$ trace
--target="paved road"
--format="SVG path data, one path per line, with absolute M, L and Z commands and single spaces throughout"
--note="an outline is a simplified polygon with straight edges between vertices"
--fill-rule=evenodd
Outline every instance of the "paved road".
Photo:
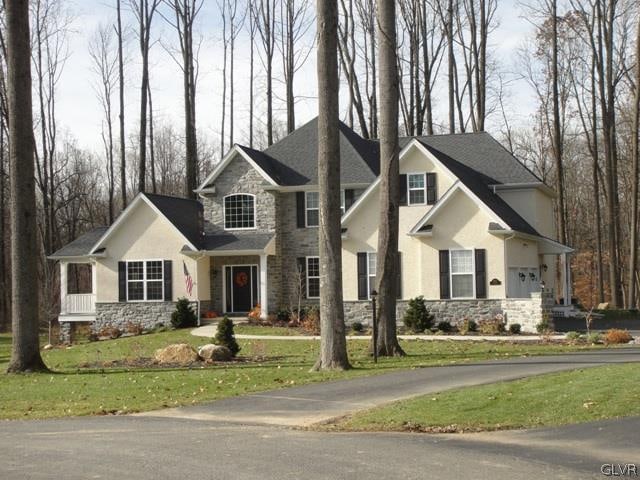
M 273 424 L 292 424 L 291 418 L 303 421 L 394 399 L 391 389 L 410 396 L 431 390 L 519 377 L 553 371 L 640 360 L 640 349 L 626 349 L 548 357 L 523 358 L 470 365 L 419 369 L 363 379 L 327 383 L 216 402 L 208 405 L 143 416 L 92 417 L 39 421 L 16 421 L 0 423 L 0 479 L 85 479 L 96 478 L 146 480 L 181 478 L 214 479 L 393 479 L 445 479 L 470 478 L 482 480 L 523 479 L 569 479 L 602 478 L 599 467 L 604 463 L 640 463 L 640 417 L 552 429 L 460 435 L 326 433 L 292 429 Z
M 295 426 L 305 426 L 392 401 L 454 388 L 516 379 L 533 375 L 613 363 L 640 362 L 640 348 L 623 348 L 549 356 L 527 357 L 485 361 L 479 363 L 399 371 L 371 377 L 320 383 L 226 399 L 207 404 L 148 412 L 141 415 L 244 423 Z
M 341 479 L 357 480 L 432 479 L 517 480 L 602 478 L 599 467 L 604 463 L 639 463 L 640 418 L 555 429 L 466 435 L 374 434 L 341 434 L 312 432 L 265 426 L 245 426 L 215 422 L 167 418 L 115 417 L 92 417 L 50 421 L 8 422 L 2 425 L 0 439 L 0 478 L 5 480 L 24 479 L 110 479 L 143 480 L 176 479 L 241 479 L 245 480 L 298 479 L 312 480 Z

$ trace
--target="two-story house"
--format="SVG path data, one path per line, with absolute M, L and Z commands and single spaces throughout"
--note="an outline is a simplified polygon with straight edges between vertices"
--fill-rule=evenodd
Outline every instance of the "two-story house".
M 313 120 L 262 152 L 236 144 L 197 189 L 198 201 L 143 193 L 136 197 L 111 226 L 90 231 L 51 256 L 61 262 L 61 326 L 76 321 L 92 321 L 96 329 L 108 324 L 123 326 L 129 321 L 147 324 L 168 323 L 176 299 L 186 296 L 201 311 L 244 315 L 259 303 L 263 314 L 318 301 L 320 280 L 318 250 L 317 120 Z M 553 191 L 486 132 L 402 138 L 400 155 L 401 191 L 399 253 L 401 268 L 398 309 L 401 315 L 408 299 L 423 295 L 437 318 L 458 321 L 506 314 L 508 320 L 532 329 L 548 306 L 555 283 L 557 258 L 561 257 L 562 284 L 559 290 L 570 299 L 571 285 L 567 256 L 572 250 L 554 240 Z M 376 255 L 379 209 L 379 143 L 364 139 L 345 125 L 340 124 L 343 285 L 347 321 L 370 321 L 369 295 L 376 283 Z M 93 269 L 92 293 L 67 293 L 67 267 L 69 263 L 89 263 Z

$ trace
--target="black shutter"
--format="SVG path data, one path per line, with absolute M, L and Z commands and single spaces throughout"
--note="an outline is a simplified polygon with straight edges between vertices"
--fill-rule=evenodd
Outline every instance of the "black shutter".
M 367 287 L 368 281 L 367 274 L 368 276 L 367 252 L 357 252 L 357 276 L 358 298 L 360 300 L 367 300 L 369 296 L 369 292 L 367 292 Z
M 398 251 L 398 258 L 397 291 L 397 299 L 402 299 L 402 253 Z
M 400 181 L 399 190 L 399 205 L 402 206 L 407 205 L 407 176 L 406 174 L 403 174 L 399 175 L 399 183 Z
M 345 189 L 345 194 L 344 192 L 345 198 L 345 212 L 349 210 L 349 208 L 353 205 L 354 201 L 354 190 L 352 189 Z
M 487 298 L 486 281 L 486 249 L 475 249 L 475 266 L 476 288 L 476 298 Z
M 432 205 L 436 203 L 437 198 L 436 173 L 427 173 L 426 176 L 427 198 L 427 204 Z
M 126 262 L 120 261 L 118 264 L 118 282 L 119 302 L 126 302 L 127 298 L 126 291 Z
M 307 298 L 306 277 L 306 257 L 297 257 L 297 265 L 298 273 L 295 278 L 298 278 L 298 274 L 300 275 L 300 279 L 301 297 L 303 298 Z
M 296 192 L 296 201 L 297 223 L 297 228 L 305 228 L 305 192 Z
M 172 261 L 168 260 L 164 260 L 164 301 L 172 301 Z
M 450 299 L 450 291 L 449 268 L 449 250 L 439 250 L 439 266 L 440 288 L 440 299 Z

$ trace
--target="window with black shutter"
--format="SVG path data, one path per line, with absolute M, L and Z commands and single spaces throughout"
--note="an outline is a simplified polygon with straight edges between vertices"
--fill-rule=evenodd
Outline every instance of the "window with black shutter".
M 300 283 L 299 287 L 302 298 L 307 298 L 306 295 L 307 290 L 306 283 L 306 257 L 297 257 L 297 271 L 296 278 Z
M 486 249 L 475 249 L 475 270 L 476 298 L 487 298 L 486 279 Z
M 406 174 L 403 174 L 399 175 L 399 205 L 402 206 L 406 206 L 407 204 L 407 176 Z
M 450 290 L 449 257 L 449 250 L 439 250 L 439 267 L 440 289 L 440 299 L 450 299 Z
M 357 252 L 357 276 L 358 298 L 360 300 L 367 300 L 369 296 L 369 292 L 367 291 L 368 285 L 368 277 L 367 252 Z
M 296 192 L 296 204 L 297 228 L 305 228 L 305 192 Z
M 432 205 L 436 203 L 437 199 L 436 173 L 426 173 L 427 204 Z

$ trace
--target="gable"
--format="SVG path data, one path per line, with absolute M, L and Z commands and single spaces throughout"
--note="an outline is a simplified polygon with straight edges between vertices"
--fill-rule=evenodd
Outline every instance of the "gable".
M 108 229 L 93 248 L 91 254 L 106 247 L 112 238 L 120 235 L 131 236 L 133 232 L 138 230 L 134 223 L 136 219 L 144 223 L 146 222 L 146 217 L 157 217 L 157 221 L 162 223 L 167 233 L 178 237 L 184 246 L 185 244 L 193 250 L 198 250 L 198 246 L 183 232 L 179 228 L 182 224 L 175 224 L 162 212 L 160 208 L 167 209 L 167 202 L 176 201 L 180 203 L 188 202 L 191 207 L 198 204 L 195 201 L 168 197 L 156 196 L 155 200 L 164 199 L 166 202 L 161 203 L 159 207 L 146 196 L 147 194 L 141 193 L 133 200 Z M 182 218 L 186 227 L 192 219 L 193 215 L 189 215 L 189 212 L 184 212 Z M 198 229 L 197 224 L 194 228 L 190 228 L 187 233 Z M 180 218 L 180 212 L 176 210 L 175 217 Z
M 129 259 L 133 260 L 138 259 L 169 258 L 179 252 L 185 244 L 185 239 L 170 222 L 145 201 L 136 203 L 113 231 L 101 242 L 106 249 L 107 258 L 120 260 Z
M 198 193 L 209 190 L 213 185 L 218 177 L 235 161 L 239 159 L 243 160 L 249 164 L 264 180 L 268 184 L 277 187 L 278 183 L 261 165 L 265 160 L 262 162 L 258 161 L 250 154 L 252 151 L 238 145 L 234 145 L 232 148 L 222 160 L 214 169 L 210 175 L 206 178 L 196 190 Z M 259 153 L 261 152 L 253 151 Z

